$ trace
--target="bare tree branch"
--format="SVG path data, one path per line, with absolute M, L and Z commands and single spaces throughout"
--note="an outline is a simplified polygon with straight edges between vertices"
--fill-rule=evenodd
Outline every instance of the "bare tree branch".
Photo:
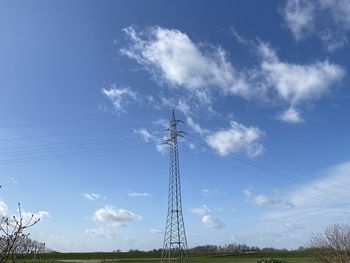
M 316 260 L 320 263 L 335 263 L 333 262 L 342 263 L 346 263 L 350 262 L 350 226 L 343 224 L 334 224 L 326 228 L 323 233 L 319 233 L 313 234 L 308 244 L 311 249 Z
M 29 240 L 29 234 L 24 233 L 24 231 L 38 223 L 41 219 L 34 219 L 33 213 L 29 219 L 23 218 L 21 207 L 19 202 L 18 205 L 18 217 L 14 216 L 11 219 L 7 217 L 2 217 L 0 224 L 0 263 L 13 263 L 17 261 L 19 257 L 25 254 L 32 253 L 36 253 L 42 248 L 42 244 L 35 241 Z

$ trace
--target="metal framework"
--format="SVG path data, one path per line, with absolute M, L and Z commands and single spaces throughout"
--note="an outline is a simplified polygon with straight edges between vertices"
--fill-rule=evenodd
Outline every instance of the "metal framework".
M 173 111 L 169 126 L 169 138 L 162 143 L 170 145 L 170 154 L 169 177 L 168 207 L 168 210 L 163 247 L 161 258 L 161 262 L 188 262 L 187 243 L 184 222 L 182 211 L 181 191 L 180 176 L 179 162 L 178 147 L 178 143 L 177 141 L 178 137 L 183 137 L 184 132 L 177 130 L 177 124 L 183 121 L 176 120 L 174 110 Z

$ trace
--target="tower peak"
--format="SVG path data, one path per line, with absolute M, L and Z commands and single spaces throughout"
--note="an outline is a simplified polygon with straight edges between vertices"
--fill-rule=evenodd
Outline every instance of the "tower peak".
M 176 120 L 175 114 L 175 110 L 173 108 L 172 113 L 172 121 L 175 122 Z

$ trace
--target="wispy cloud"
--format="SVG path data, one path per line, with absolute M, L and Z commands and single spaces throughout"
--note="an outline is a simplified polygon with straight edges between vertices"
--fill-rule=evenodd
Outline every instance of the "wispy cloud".
M 204 135 L 209 133 L 210 132 L 209 130 L 202 127 L 201 126 L 201 125 L 194 121 L 193 117 L 192 117 L 188 115 L 186 117 L 186 124 L 190 126 L 194 131 L 201 135 Z
M 162 230 L 158 229 L 150 229 L 150 233 L 153 234 L 157 234 L 158 235 L 162 234 Z
M 323 227 L 336 222 L 346 222 L 350 220 L 350 206 L 347 201 L 350 197 L 350 162 L 346 162 L 329 168 L 316 178 L 308 182 L 289 190 L 285 190 L 278 195 L 274 194 L 270 197 L 266 195 L 253 195 L 249 189 L 245 194 L 250 201 L 260 205 L 273 204 L 268 211 L 266 211 L 259 216 L 256 224 L 253 228 L 251 234 L 255 235 L 254 240 L 261 234 L 266 239 L 265 241 L 278 246 L 288 245 L 286 238 L 293 241 L 294 244 L 298 243 L 302 244 L 306 242 L 312 232 L 320 231 Z M 289 203 L 293 205 L 279 205 L 278 201 Z M 279 237 L 271 236 L 278 233 Z M 269 234 L 265 233 L 268 228 Z M 280 241 L 280 244 L 275 243 Z
M 350 2 L 347 0 L 316 0 L 312 1 L 302 0 L 288 0 L 281 11 L 284 20 L 286 25 L 294 35 L 295 39 L 299 41 L 307 37 L 314 36 L 321 40 L 328 50 L 332 51 L 346 45 L 348 41 L 347 37 L 347 33 L 350 29 Z
M 101 195 L 100 194 L 92 193 L 83 193 L 82 196 L 87 199 L 91 201 L 93 201 L 97 200 L 101 198 Z
M 141 136 L 145 142 L 148 142 L 155 139 L 155 138 L 148 130 L 144 128 L 139 128 L 141 129 L 134 129 L 134 133 L 135 133 Z
M 129 192 L 128 195 L 130 197 L 152 197 L 153 195 L 147 192 Z
M 18 180 L 17 180 L 13 177 L 8 177 L 7 180 L 7 182 L 13 184 L 13 185 L 17 185 L 18 184 Z
M 159 132 L 155 133 L 153 133 L 147 129 L 145 128 L 137 128 L 139 129 L 134 129 L 134 133 L 138 135 L 146 142 L 151 142 L 155 144 L 157 151 L 161 153 L 161 154 L 165 154 L 168 147 L 166 145 L 162 144 L 164 138 L 160 136 L 159 137 Z M 157 123 L 158 125 L 160 124 L 158 123 Z
M 202 195 L 207 197 L 209 196 L 216 195 L 220 194 L 220 191 L 215 189 L 202 189 Z
M 246 201 L 252 204 L 260 206 L 265 205 L 278 205 L 290 207 L 293 207 L 294 205 L 291 200 L 289 200 L 285 198 L 279 196 L 275 197 L 270 197 L 262 194 L 256 195 L 253 194 L 251 188 L 247 188 L 243 190 L 244 198 L 245 196 Z
M 118 209 L 112 206 L 108 205 L 103 208 L 96 210 L 93 216 L 93 220 L 97 222 L 104 222 L 108 223 L 113 226 L 120 227 L 126 227 L 130 222 L 143 219 L 140 215 L 138 215 L 131 211 L 123 209 Z
M 111 230 L 107 228 L 100 227 L 98 228 L 86 229 L 85 233 L 93 237 L 108 238 L 114 238 L 116 236 Z
M 195 214 L 197 215 L 202 216 L 206 215 L 210 213 L 210 209 L 205 205 L 202 205 L 202 206 L 195 208 L 191 209 L 190 211 Z
M 187 97 L 181 97 L 171 98 L 162 97 L 162 102 L 165 107 L 167 107 L 172 108 L 184 114 L 185 119 L 184 120 L 185 123 L 197 133 L 202 136 L 207 134 L 211 131 L 210 130 L 203 127 L 195 120 L 194 116 L 196 112 L 200 112 L 204 108 L 206 112 L 206 114 L 213 111 L 210 105 L 207 105 L 203 108 L 202 107 L 203 105 L 198 104 Z M 164 127 L 167 127 L 167 123 L 166 126 Z
M 261 205 L 269 203 L 269 198 L 264 195 L 253 195 L 251 191 L 252 190 L 248 188 L 244 190 L 243 189 L 243 193 L 247 201 L 254 204 L 259 205 Z
M 321 176 L 293 191 L 289 196 L 293 203 L 299 206 L 320 206 L 337 205 L 344 204 L 350 195 L 350 184 L 349 186 L 350 180 L 349 176 L 350 172 L 350 162 L 347 162 L 331 167 L 324 172 Z
M 102 89 L 102 94 L 106 96 L 113 104 L 116 113 L 118 114 L 125 113 L 126 111 L 125 107 L 130 104 L 138 100 L 138 94 L 129 87 L 119 87 L 115 84 L 112 84 L 111 87 Z

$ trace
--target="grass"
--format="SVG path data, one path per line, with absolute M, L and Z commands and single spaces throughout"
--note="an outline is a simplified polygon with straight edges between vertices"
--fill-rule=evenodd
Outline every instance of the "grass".
M 151 263 L 160 263 L 160 253 L 156 252 L 120 252 L 118 253 L 57 253 L 45 254 L 41 256 L 44 263 L 53 262 L 58 262 L 81 263 L 84 261 L 88 260 L 92 263 L 103 262 L 117 262 L 140 263 L 144 262 Z M 213 253 L 199 252 L 190 254 L 190 263 L 255 263 L 262 258 L 277 258 L 282 259 L 290 263 L 312 263 L 313 261 L 307 253 L 302 252 L 275 251 L 277 252 L 257 252 L 242 254 Z M 32 262 L 29 258 L 25 262 Z

